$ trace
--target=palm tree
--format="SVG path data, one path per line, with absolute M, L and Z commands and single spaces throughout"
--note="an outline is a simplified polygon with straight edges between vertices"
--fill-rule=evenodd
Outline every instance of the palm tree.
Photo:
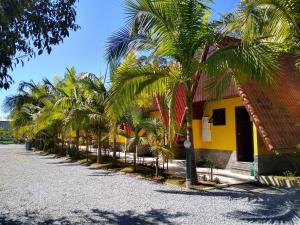
M 240 30 L 243 35 L 242 39 L 245 42 L 264 42 L 270 45 L 276 45 L 281 48 L 279 50 L 289 52 L 297 56 L 296 65 L 300 71 L 300 17 L 299 13 L 300 9 L 300 2 L 297 0 L 251 0 L 243 1 L 238 9 L 233 21 L 229 26 L 229 30 Z
M 159 175 L 159 157 L 162 156 L 163 158 L 168 157 L 168 158 L 172 155 L 172 151 L 165 145 L 165 137 L 166 139 L 165 132 L 166 134 L 165 127 L 161 120 L 156 118 L 152 120 L 151 129 L 148 135 L 148 141 L 150 145 L 150 149 L 154 155 L 155 157 L 156 177 L 160 176 Z
M 30 139 L 35 137 L 39 137 L 39 143 L 36 147 L 40 149 L 48 147 L 52 145 L 54 149 L 56 148 L 57 140 L 60 124 L 58 121 L 62 116 L 52 112 L 53 104 L 57 96 L 56 96 L 52 85 L 49 81 L 45 80 L 39 84 L 35 84 L 33 81 L 20 83 L 19 88 L 19 93 L 16 95 L 7 97 L 4 104 L 6 110 L 10 111 L 10 116 L 12 119 L 12 125 L 14 129 L 18 136 L 22 136 Z
M 126 106 L 140 94 L 147 94 L 153 96 L 161 93 L 165 94 L 169 91 L 173 95 L 177 87 L 181 85 L 185 88 L 186 103 L 187 139 L 192 139 L 192 101 L 195 88 L 200 75 L 205 71 L 211 76 L 215 76 L 217 81 L 222 80 L 224 76 L 234 76 L 237 82 L 242 82 L 248 79 L 252 79 L 262 83 L 270 82 L 271 76 L 276 68 L 277 55 L 266 45 L 262 43 L 252 43 L 248 45 L 242 45 L 238 42 L 230 43 L 226 47 L 209 52 L 211 57 L 207 58 L 208 48 L 221 40 L 224 36 L 209 22 L 210 10 L 205 4 L 206 1 L 196 0 L 168 0 L 164 1 L 156 0 L 127 0 L 125 4 L 128 16 L 128 24 L 109 39 L 107 50 L 107 60 L 111 63 L 119 62 L 132 51 L 147 51 L 152 55 L 156 55 L 168 59 L 172 62 L 170 68 L 154 68 L 150 66 L 132 67 L 125 59 L 126 71 L 121 69 L 119 73 L 115 78 L 111 93 L 111 108 L 115 109 L 113 102 L 125 110 Z M 192 184 L 197 183 L 197 177 L 195 161 L 195 152 L 191 148 L 191 160 Z
M 135 148 L 135 151 L 133 155 L 134 172 L 137 171 L 137 163 L 136 163 L 138 155 L 138 152 L 140 145 L 147 142 L 147 132 L 151 131 L 152 129 L 151 119 L 149 117 L 147 113 L 143 112 L 136 108 L 132 111 L 131 112 L 131 116 L 127 117 L 127 119 L 126 123 L 131 127 L 132 133 L 132 137 L 130 138 L 129 139 L 127 147 L 128 149 L 133 148 Z
M 89 121 L 89 126 L 95 135 L 97 135 L 98 142 L 97 163 L 102 163 L 102 145 L 103 133 L 108 131 L 108 120 L 104 111 L 105 107 L 105 101 L 107 96 L 107 92 L 101 78 L 99 78 L 95 75 L 90 73 L 81 74 L 83 75 L 81 80 L 82 86 L 86 100 L 85 105 L 90 122 Z
M 70 68 L 72 69 L 67 69 L 64 79 L 60 81 L 56 84 L 56 88 L 60 93 L 61 97 L 56 101 L 55 106 L 58 111 L 63 111 L 65 115 L 63 122 L 64 128 L 68 130 L 76 130 L 76 154 L 78 157 L 79 151 L 79 143 L 80 131 L 85 124 L 89 123 L 89 119 L 88 114 L 89 111 L 85 105 L 88 98 L 85 95 L 85 90 L 83 87 L 79 76 L 77 75 L 74 67 Z

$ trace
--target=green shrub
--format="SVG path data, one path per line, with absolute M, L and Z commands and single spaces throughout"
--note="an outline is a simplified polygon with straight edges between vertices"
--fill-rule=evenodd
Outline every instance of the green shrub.
M 284 172 L 283 171 L 283 175 L 287 177 L 293 177 L 297 174 L 296 173 L 289 170 L 288 170 Z
M 0 144 L 14 144 L 14 141 L 10 140 L 12 141 L 0 141 Z
M 213 166 L 213 162 L 211 161 L 207 158 L 202 158 L 198 161 L 197 161 L 196 165 L 198 166 L 196 167 L 212 167 Z

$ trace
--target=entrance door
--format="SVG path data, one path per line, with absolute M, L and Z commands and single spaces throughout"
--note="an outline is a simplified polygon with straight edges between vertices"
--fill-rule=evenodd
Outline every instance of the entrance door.
M 250 121 L 250 117 L 245 107 L 238 107 L 235 109 L 236 119 L 236 133 L 237 153 L 237 159 L 238 161 L 247 162 L 253 162 L 254 158 L 253 139 L 253 135 L 252 122 Z

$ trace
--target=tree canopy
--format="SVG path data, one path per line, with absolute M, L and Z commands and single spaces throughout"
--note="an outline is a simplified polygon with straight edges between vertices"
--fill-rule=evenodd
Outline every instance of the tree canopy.
M 45 0 L 41 1 L 29 0 L 0 0 L 0 89 L 3 88 L 8 89 L 13 80 L 9 72 L 15 66 L 20 63 L 24 65 L 24 60 L 28 60 L 36 55 L 36 52 L 39 55 L 46 51 L 49 55 L 52 50 L 52 46 L 61 43 L 65 37 L 69 36 L 70 31 L 75 31 L 80 27 L 75 23 L 76 15 L 76 8 L 75 6 L 76 0 Z

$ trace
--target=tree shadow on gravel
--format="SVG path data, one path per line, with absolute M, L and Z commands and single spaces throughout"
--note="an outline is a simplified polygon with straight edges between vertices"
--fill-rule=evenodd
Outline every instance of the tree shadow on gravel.
M 259 223 L 263 224 L 268 223 L 273 224 L 277 224 L 300 225 L 300 190 L 289 190 L 285 189 L 277 190 L 270 190 L 269 192 L 257 193 L 259 192 L 239 191 L 227 189 L 222 190 L 200 191 L 196 191 L 156 190 L 158 192 L 166 194 L 185 195 L 199 197 L 213 197 L 230 198 L 230 200 L 236 200 L 247 201 L 250 206 L 252 206 L 252 210 L 243 211 L 241 210 L 237 210 L 224 215 L 229 218 L 233 218 L 236 220 L 253 223 Z
M 98 177 L 105 176 L 115 176 L 118 174 L 114 173 L 113 173 L 105 171 L 98 171 L 96 172 L 91 173 L 93 174 L 86 175 L 89 176 L 100 176 Z
M 53 162 L 49 162 L 45 164 L 59 165 L 65 164 L 76 163 L 76 160 L 64 160 L 63 161 Z
M 35 157 L 36 154 L 32 152 L 28 152 L 30 151 L 26 152 L 19 152 L 15 154 L 18 155 L 26 155 L 26 156 L 30 155 L 34 155 Z
M 23 215 L 19 215 L 11 217 L 9 214 L 0 214 L 0 225 L 29 225 L 33 224 L 42 225 L 51 225 L 58 224 L 69 225 L 92 224 L 102 224 L 125 225 L 129 225 L 133 224 L 142 225 L 154 225 L 159 223 L 162 224 L 174 224 L 173 220 L 178 218 L 187 216 L 187 214 L 180 213 L 178 212 L 174 214 L 169 213 L 167 210 L 161 209 L 153 209 L 141 214 L 136 212 L 132 210 L 121 212 L 115 212 L 104 210 L 96 209 L 92 209 L 90 213 L 85 212 L 80 210 L 74 211 L 70 218 L 65 217 L 57 218 L 48 218 L 41 220 L 41 215 L 33 212 L 31 213 L 26 213 Z

